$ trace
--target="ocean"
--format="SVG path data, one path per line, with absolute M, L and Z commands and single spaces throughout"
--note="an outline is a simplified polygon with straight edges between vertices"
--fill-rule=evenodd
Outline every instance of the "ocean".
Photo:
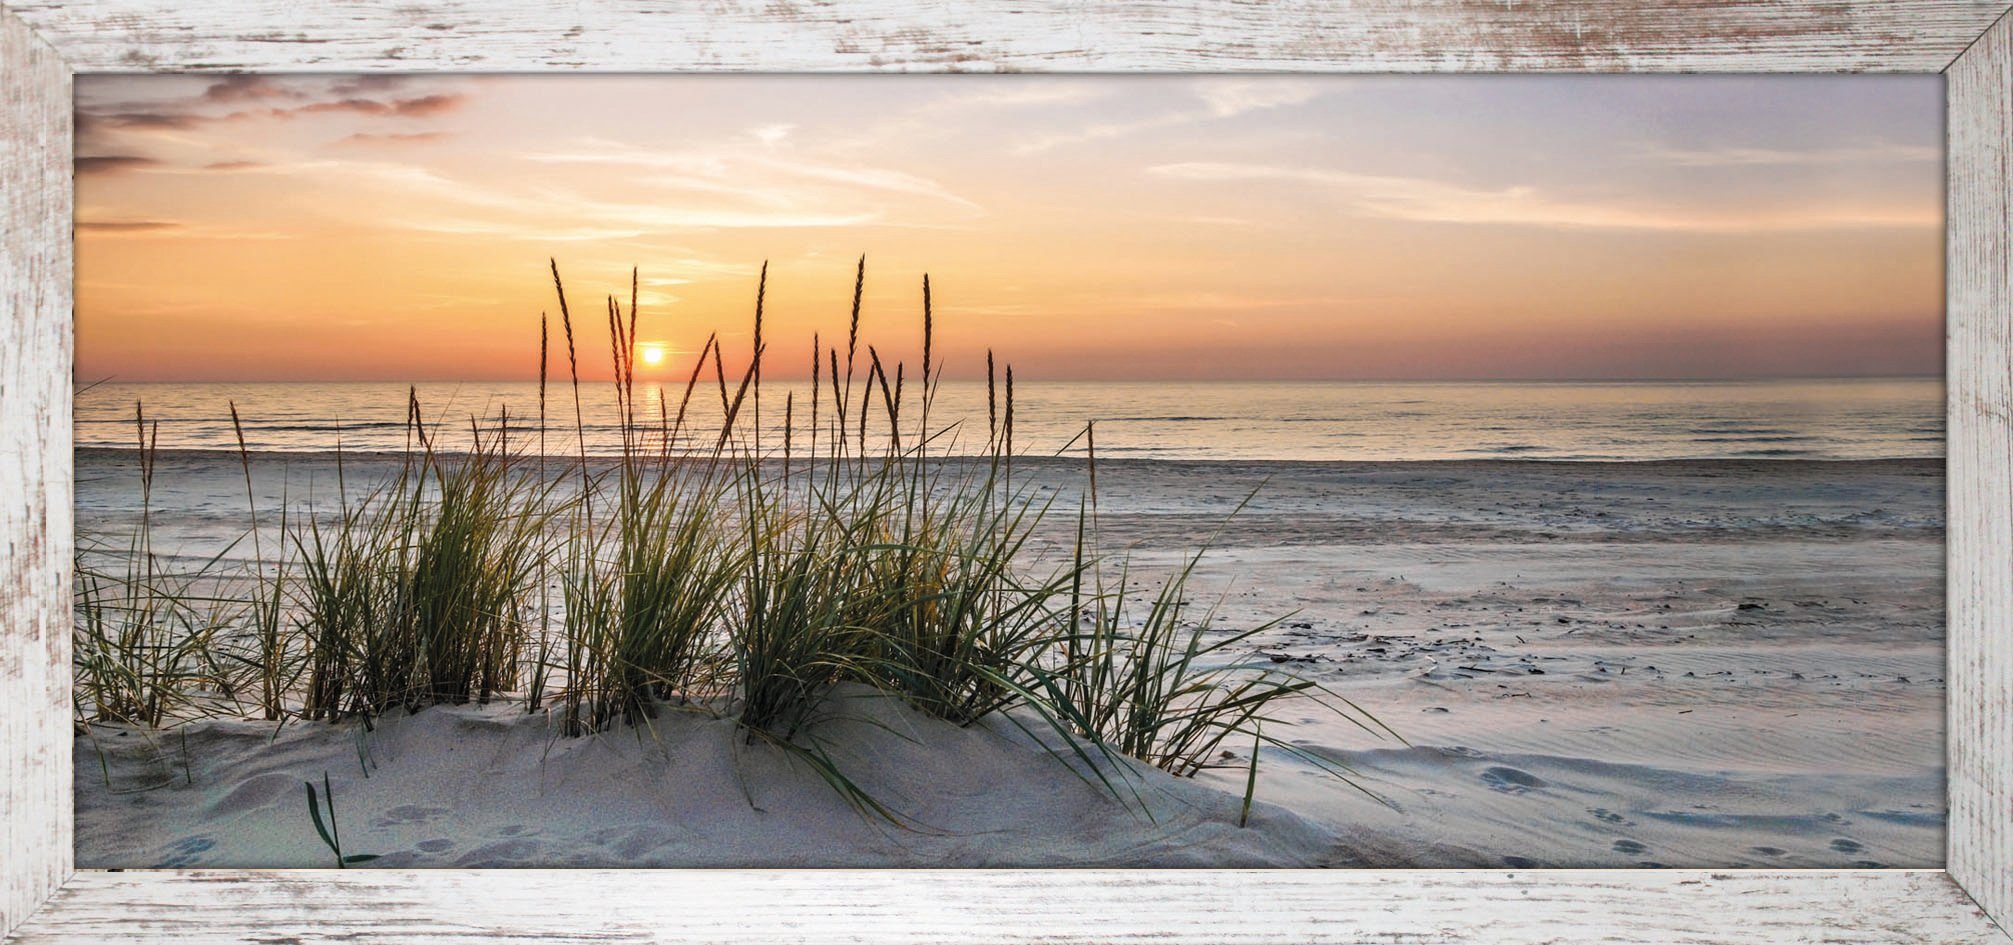
M 1082 454 L 1090 423 L 1098 456 L 1166 459 L 1367 461 L 1489 459 L 1628 461 L 1715 458 L 1836 460 L 1943 456 L 1944 387 L 1938 378 L 1703 382 L 1020 382 L 1014 392 L 1014 449 L 1022 454 Z M 135 403 L 142 405 L 163 449 L 235 450 L 229 407 L 235 401 L 250 449 L 269 452 L 381 451 L 407 447 L 407 386 L 401 383 L 103 383 L 78 390 L 75 402 L 77 446 L 132 447 Z M 536 449 L 539 404 L 537 383 L 437 382 L 416 385 L 424 415 L 444 449 L 467 443 L 471 414 L 490 423 L 507 409 L 513 447 Z M 979 453 L 1003 418 L 1002 391 L 995 389 L 990 412 L 985 382 L 944 382 L 931 408 L 932 452 Z M 809 382 L 765 382 L 759 416 L 766 448 L 780 448 L 785 415 L 791 420 L 793 449 L 806 448 L 813 425 Z M 619 450 L 612 387 L 583 381 L 581 406 L 588 452 L 607 455 Z M 681 448 L 710 448 L 723 411 L 718 386 L 703 383 L 690 400 Z M 572 392 L 563 382 L 548 389 L 545 451 L 565 455 L 577 451 Z M 684 385 L 637 384 L 638 412 L 651 422 L 678 414 Z M 913 433 L 922 419 L 913 384 L 903 397 L 902 427 Z M 820 393 L 815 424 L 829 438 L 834 409 L 829 384 Z M 868 411 L 870 437 L 887 437 L 887 419 L 877 392 Z M 855 432 L 864 391 L 856 381 L 846 424 Z M 752 401 L 739 420 L 754 420 Z

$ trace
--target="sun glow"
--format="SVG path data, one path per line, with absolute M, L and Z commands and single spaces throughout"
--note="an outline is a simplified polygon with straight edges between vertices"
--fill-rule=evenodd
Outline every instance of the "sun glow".
M 638 350 L 638 358 L 642 364 L 648 367 L 660 366 L 666 361 L 668 352 L 665 343 L 642 343 Z

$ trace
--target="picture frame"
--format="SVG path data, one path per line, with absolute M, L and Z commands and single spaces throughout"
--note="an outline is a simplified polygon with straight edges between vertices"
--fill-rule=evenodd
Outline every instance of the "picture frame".
M 749 941 L 1322 941 L 2008 942 L 2013 917 L 2013 163 L 2013 0 L 1487 0 L 1297 0 L 1269 5 L 1207 0 L 1101 5 L 1035 0 L 929 5 L 873 0 L 834 6 L 728 1 L 702 5 L 609 0 L 555 6 L 517 1 L 313 4 L 247 0 L 175 5 L 154 0 L 0 0 L 0 548 L 0 933 L 23 945 L 132 941 Z M 72 76 L 81 72 L 1050 71 L 1087 72 L 1941 72 L 1947 86 L 1947 404 L 1948 822 L 1945 870 L 1749 871 L 1703 870 L 972 871 L 594 870 L 76 870 L 73 866 L 70 667 L 72 527 Z

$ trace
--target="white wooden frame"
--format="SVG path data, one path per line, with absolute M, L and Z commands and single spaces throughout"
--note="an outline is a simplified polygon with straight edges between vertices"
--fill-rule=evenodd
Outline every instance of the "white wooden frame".
M 992 0 L 968 3 L 584 0 L 552 5 L 523 0 L 0 0 L 0 603 L 0 931 L 23 943 L 146 941 L 738 941 L 1436 941 L 2003 942 L 2013 918 L 2013 162 L 2013 0 L 1124 0 Z M 1944 72 L 1948 81 L 1948 794 L 1947 871 L 992 871 L 76 871 L 72 848 L 70 695 L 72 74 L 77 72 L 244 71 L 692 71 L 759 70 Z

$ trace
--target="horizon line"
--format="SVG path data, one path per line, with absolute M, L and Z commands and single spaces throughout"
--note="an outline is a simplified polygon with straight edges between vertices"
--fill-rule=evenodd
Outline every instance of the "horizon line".
M 1019 377 L 1016 383 L 1129 384 L 1249 384 L 1253 383 L 1312 384 L 1550 384 L 1737 383 L 1832 380 L 1947 380 L 1947 372 L 1923 373 L 1795 373 L 1716 376 L 1677 375 L 1669 376 L 1485 377 L 1432 376 L 1375 378 L 1317 377 L 1206 377 L 1200 378 L 1048 377 Z M 73 379 L 74 394 L 107 384 L 182 384 L 373 385 L 538 383 L 537 377 L 446 377 L 402 379 L 346 378 L 295 379 L 257 378 L 170 378 L 126 379 L 110 376 L 87 382 Z M 638 376 L 636 382 L 680 386 L 685 382 L 683 378 L 646 379 Z M 766 377 L 773 383 L 805 383 L 811 379 L 807 376 Z M 940 378 L 945 383 L 985 383 L 986 377 Z M 614 376 L 580 376 L 580 383 L 613 383 Z M 549 378 L 548 383 L 570 383 L 570 377 Z

